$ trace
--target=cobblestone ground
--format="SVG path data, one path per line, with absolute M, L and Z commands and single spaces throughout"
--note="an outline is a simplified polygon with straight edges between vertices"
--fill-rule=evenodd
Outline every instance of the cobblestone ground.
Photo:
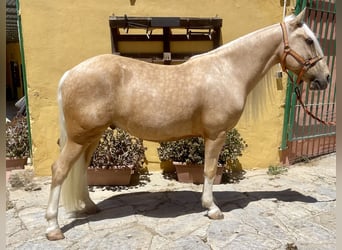
M 34 178 L 31 188 L 10 188 L 10 208 L 6 212 L 7 221 L 6 230 L 7 234 L 6 249 L 139 249 L 237 249 L 241 250 L 260 249 L 301 249 L 316 250 L 329 249 L 336 249 L 336 155 L 332 154 L 313 161 L 292 166 L 286 172 L 276 176 L 267 175 L 267 169 L 248 171 L 239 183 L 214 185 L 214 195 L 225 216 L 223 220 L 214 221 L 206 217 L 206 212 L 201 206 L 200 201 L 202 185 L 184 184 L 164 179 L 161 173 L 151 173 L 149 182 L 142 186 L 124 189 L 119 191 L 96 189 L 89 194 L 101 209 L 100 213 L 87 217 L 74 219 L 68 218 L 63 208 L 60 208 L 59 221 L 66 238 L 55 242 L 48 241 L 45 237 L 46 222 L 44 218 L 51 178 Z

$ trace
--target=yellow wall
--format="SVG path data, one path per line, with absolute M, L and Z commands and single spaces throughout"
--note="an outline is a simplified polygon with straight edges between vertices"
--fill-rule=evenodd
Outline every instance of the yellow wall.
M 56 158 L 58 153 L 57 141 L 58 135 L 56 92 L 59 79 L 65 71 L 87 58 L 103 53 L 111 53 L 111 44 L 108 17 L 114 13 L 119 16 L 126 14 L 130 16 L 184 16 L 211 17 L 217 15 L 223 19 L 222 35 L 224 43 L 262 27 L 281 21 L 282 11 L 279 1 L 251 0 L 175 0 L 171 1 L 161 0 L 137 0 L 135 6 L 131 6 L 129 0 L 104 0 L 99 2 L 87 0 L 77 0 L 73 1 L 63 0 L 56 1 L 34 0 L 20 0 L 24 44 L 32 128 L 33 150 L 33 162 L 37 175 L 50 175 L 50 166 Z M 246 125 L 240 124 L 238 129 L 249 146 L 241 160 L 244 168 L 267 167 L 271 164 L 278 163 L 278 147 L 280 143 L 283 110 L 280 106 L 284 98 L 284 91 L 275 90 L 272 104 L 268 105 L 270 109 L 259 123 Z M 149 144 L 148 157 L 152 163 L 157 160 L 156 155 L 155 144 Z

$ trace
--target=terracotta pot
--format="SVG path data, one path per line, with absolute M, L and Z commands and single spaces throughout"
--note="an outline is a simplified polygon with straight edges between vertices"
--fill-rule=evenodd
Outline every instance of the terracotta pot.
M 24 169 L 24 165 L 25 166 L 27 162 L 27 158 L 22 158 L 14 159 L 8 158 L 10 159 L 6 159 L 6 170 L 9 171 L 16 169 Z
M 106 185 L 110 186 L 121 185 L 119 186 L 125 185 L 129 185 L 130 183 L 132 172 L 133 171 L 129 168 L 117 169 L 96 169 L 88 168 L 88 185 L 91 185 L 106 186 Z
M 187 183 L 202 184 L 204 183 L 204 165 L 202 164 L 186 164 L 182 163 L 174 162 L 174 166 L 175 166 L 178 179 L 179 182 Z M 214 182 L 214 184 L 220 184 L 222 179 L 223 167 L 218 167 L 216 175 Z

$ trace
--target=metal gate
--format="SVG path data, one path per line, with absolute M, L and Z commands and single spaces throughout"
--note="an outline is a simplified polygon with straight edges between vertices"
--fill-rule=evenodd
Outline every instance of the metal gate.
M 298 14 L 302 9 L 306 8 L 306 13 L 305 22 L 313 31 L 317 36 L 327 60 L 328 65 L 332 75 L 328 88 L 323 91 L 309 91 L 307 84 L 301 84 L 302 99 L 309 110 L 321 119 L 328 121 L 336 121 L 336 34 L 335 30 L 336 22 L 336 9 L 335 0 L 297 0 L 296 5 L 295 14 Z M 285 110 L 283 128 L 282 143 L 280 147 L 283 163 L 293 163 L 336 151 L 336 126 L 331 126 L 323 125 L 306 114 L 297 101 L 294 89 L 295 85 L 288 81 L 285 105 Z

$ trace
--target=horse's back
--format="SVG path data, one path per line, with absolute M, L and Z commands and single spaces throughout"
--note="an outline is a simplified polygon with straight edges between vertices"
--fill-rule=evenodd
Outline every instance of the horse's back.
M 61 87 L 64 110 L 68 110 L 67 119 L 73 119 L 74 128 L 78 122 L 78 128 L 87 128 L 100 127 L 112 125 L 121 127 L 136 135 L 153 140 L 163 140 L 171 134 L 178 134 L 174 129 L 179 132 L 179 136 L 190 135 L 198 132 L 194 120 L 199 123 L 201 95 L 198 81 L 189 82 L 189 74 L 185 74 L 186 65 L 174 66 L 157 65 L 137 60 L 114 55 L 99 55 L 81 63 L 70 70 Z

